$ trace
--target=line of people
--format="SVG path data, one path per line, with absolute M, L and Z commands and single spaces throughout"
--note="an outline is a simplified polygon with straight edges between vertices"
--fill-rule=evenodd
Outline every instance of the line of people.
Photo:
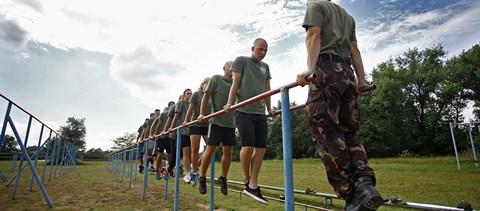
M 192 89 L 185 89 L 177 103 L 169 102 L 162 114 L 158 108 L 148 117 L 138 130 L 137 142 L 138 146 L 139 172 L 144 173 L 144 144 L 148 145 L 147 150 L 149 161 L 156 165 L 150 170 L 155 173 L 157 179 L 168 178 L 174 175 L 176 155 L 176 141 L 181 141 L 181 149 L 185 170 L 184 181 L 194 186 L 199 185 L 198 189 L 201 194 L 206 194 L 206 173 L 216 148 L 222 144 L 223 152 L 221 163 L 222 169 L 218 181 L 222 195 L 228 195 L 227 180 L 232 157 L 233 148 L 236 144 L 235 129 L 238 129 L 241 141 L 240 157 L 245 187 L 244 193 L 264 204 L 269 204 L 263 196 L 258 185 L 258 178 L 265 153 L 268 130 L 266 111 L 270 114 L 274 113 L 271 107 L 270 97 L 237 109 L 234 113 L 231 107 L 234 103 L 238 103 L 270 90 L 270 72 L 269 65 L 262 61 L 267 54 L 268 44 L 264 39 L 258 38 L 253 43 L 250 56 L 239 56 L 233 61 L 227 61 L 223 67 L 223 75 L 214 75 L 210 78 L 205 78 L 196 92 L 192 93 Z M 219 111 L 225 111 L 224 114 L 212 118 L 207 122 L 204 117 Z M 199 155 L 200 142 L 202 137 L 206 144 L 206 148 L 201 157 Z M 180 140 L 176 140 L 177 135 L 173 129 L 182 126 Z M 196 124 L 187 125 L 190 121 L 198 120 Z M 163 156 L 166 151 L 167 160 L 163 161 Z
M 307 52 L 307 69 L 296 76 L 296 83 L 301 86 L 309 85 L 306 109 L 313 142 L 326 170 L 328 180 L 337 195 L 345 200 L 345 210 L 350 211 L 364 210 L 369 211 L 378 209 L 383 203 L 383 199 L 376 188 L 376 179 L 374 171 L 368 164 L 367 155 L 358 135 L 360 114 L 357 102 L 357 97 L 366 93 L 358 88 L 367 86 L 361 54 L 357 42 L 355 21 L 345 9 L 329 0 L 307 0 L 307 7 L 302 27 L 306 30 L 305 44 Z M 263 100 L 252 103 L 237 109 L 234 114 L 226 114 L 210 120 L 206 151 L 201 162 L 200 173 L 191 173 L 195 185 L 198 177 L 200 193 L 206 193 L 205 175 L 211 155 L 221 139 L 224 149 L 222 164 L 222 176 L 218 179 L 223 193 L 227 193 L 227 174 L 231 159 L 231 152 L 228 148 L 234 135 L 234 128 L 238 129 L 241 140 L 240 158 L 245 186 L 244 193 L 263 203 L 269 203 L 262 195 L 258 183 L 258 178 L 265 153 L 268 128 L 265 110 L 270 114 L 274 113 L 271 107 L 270 96 Z M 204 91 L 197 120 L 201 120 L 205 116 L 210 98 L 214 112 L 222 110 L 231 112 L 233 103 L 239 103 L 270 90 L 270 70 L 268 64 L 262 62 L 268 50 L 268 44 L 264 39 L 258 38 L 253 43 L 250 56 L 239 56 L 231 64 L 230 68 L 226 68 L 230 63 L 225 64 L 222 81 L 218 76 L 213 76 Z M 185 121 L 182 108 L 186 110 L 190 96 L 185 96 L 191 90 L 185 90 L 183 101 L 175 106 L 175 116 L 170 115 L 164 130 L 171 132 L 171 128 L 177 126 L 176 120 Z M 188 130 L 185 134 L 181 134 L 185 136 L 185 143 L 182 135 L 182 147 L 192 144 L 193 152 L 198 154 L 197 145 L 201 137 L 195 137 L 192 142 L 188 138 Z M 186 167 L 190 172 L 190 148 L 183 150 Z M 317 75 L 311 83 L 305 79 L 312 74 Z M 228 124 L 220 124 L 222 117 Z M 169 118 L 174 118 L 171 126 Z M 198 100 L 193 108 L 198 107 Z M 194 162 L 198 162 L 194 154 Z M 234 127 L 230 123 L 234 120 Z

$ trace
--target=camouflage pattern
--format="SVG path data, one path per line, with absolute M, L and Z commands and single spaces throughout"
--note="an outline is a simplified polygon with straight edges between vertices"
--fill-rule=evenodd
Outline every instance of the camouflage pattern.
M 355 76 L 351 67 L 342 62 L 336 62 L 326 61 L 317 63 L 316 78 L 309 86 L 309 93 L 307 101 L 307 110 L 312 137 L 318 153 L 324 164 L 329 182 L 338 196 L 347 199 L 351 197 L 354 193 L 353 188 L 356 182 L 360 182 L 364 179 L 371 178 L 375 184 L 375 176 L 373 170 L 368 165 L 366 152 L 358 137 L 359 121 L 360 114 L 357 104 L 357 96 Z

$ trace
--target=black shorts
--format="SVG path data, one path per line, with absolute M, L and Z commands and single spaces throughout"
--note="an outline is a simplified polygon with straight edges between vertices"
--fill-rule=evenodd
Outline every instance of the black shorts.
M 169 138 L 160 138 L 156 140 L 155 146 L 155 150 L 156 150 L 154 154 L 155 154 L 156 156 L 157 152 L 163 153 L 165 152 L 167 153 L 171 153 L 170 141 Z
M 186 147 L 190 147 L 191 145 L 190 140 L 190 136 L 182 135 L 181 136 L 181 146 L 182 148 Z
M 208 141 L 207 145 L 219 146 L 221 142 L 223 146 L 233 146 L 236 144 L 235 129 L 236 128 L 231 128 L 219 126 L 220 125 L 210 124 L 209 128 L 209 132 Z
M 268 126 L 267 119 L 266 115 L 262 114 L 252 114 L 241 112 L 235 112 L 235 122 L 241 138 L 241 146 L 252 146 L 258 148 L 266 148 L 266 144 L 268 133 Z
M 204 127 L 192 126 L 194 127 L 189 127 L 190 136 L 191 135 L 207 135 L 208 133 L 208 127 Z

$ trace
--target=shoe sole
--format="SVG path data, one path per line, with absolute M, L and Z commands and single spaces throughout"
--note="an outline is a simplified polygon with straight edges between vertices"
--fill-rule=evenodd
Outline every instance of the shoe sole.
M 383 198 L 379 196 L 371 199 L 362 206 L 364 207 L 361 207 L 360 211 L 374 211 L 378 209 L 382 204 L 383 206 Z
M 245 190 L 242 192 L 256 200 L 257 201 L 267 205 L 268 203 L 268 201 L 264 201 L 266 200 L 260 198 L 253 194 Z
M 203 195 L 207 193 L 206 186 L 205 189 L 203 192 L 202 190 L 199 186 L 199 192 Z

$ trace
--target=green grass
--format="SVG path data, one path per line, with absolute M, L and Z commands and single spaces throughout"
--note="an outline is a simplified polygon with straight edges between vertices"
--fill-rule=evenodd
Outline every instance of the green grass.
M 462 163 L 462 171 L 458 171 L 454 157 L 435 157 L 433 158 L 406 158 L 370 159 L 370 165 L 374 168 L 377 178 L 377 187 L 384 198 L 400 197 L 404 201 L 451 206 L 455 206 L 462 200 L 470 202 L 473 208 L 480 209 L 480 167 L 476 168 L 474 163 Z M 48 168 L 45 177 L 45 186 L 54 206 L 55 210 L 171 210 L 173 206 L 173 195 L 174 183 L 172 179 L 169 183 L 169 193 L 168 200 L 164 201 L 164 193 L 165 181 L 158 181 L 150 174 L 145 200 L 141 200 L 142 175 L 138 174 L 136 180 L 132 182 L 132 188 L 128 190 L 128 177 L 122 183 L 121 176 L 107 171 L 105 162 L 86 162 L 77 166 L 80 176 L 72 168 L 68 174 L 60 175 L 57 169 L 57 176 L 48 182 L 49 173 Z M 31 193 L 28 189 L 31 175 L 28 166 L 22 173 L 19 187 L 15 200 L 11 200 L 12 186 L 0 185 L 0 210 L 50 210 L 47 205 L 38 187 L 35 182 Z M 327 181 L 323 165 L 319 160 L 313 159 L 293 160 L 294 172 L 294 188 L 298 190 L 305 190 L 308 186 L 318 192 L 332 194 L 332 189 Z M 255 201 L 249 197 L 233 191 L 242 189 L 242 185 L 229 184 L 230 194 L 224 197 L 217 188 L 215 192 L 215 208 L 222 210 L 284 210 L 284 204 L 270 200 L 270 205 L 264 205 Z M 209 193 L 202 195 L 198 193 L 198 189 L 182 182 L 180 186 L 179 205 L 180 210 L 209 210 Z M 260 184 L 279 187 L 283 187 L 283 161 L 279 160 L 264 161 L 259 180 Z M 295 201 L 314 205 L 320 207 L 324 206 L 323 198 L 295 193 Z M 233 162 L 229 174 L 229 180 L 241 181 L 242 177 L 239 163 Z M 10 179 L 14 173 L 10 172 L 10 163 L 0 161 L 0 170 Z M 333 204 L 328 206 L 330 210 L 343 210 L 344 201 L 334 199 Z M 270 197 L 278 198 L 283 192 L 270 190 L 263 188 L 263 194 Z M 383 206 L 378 210 L 403 210 L 399 208 Z M 296 206 L 296 210 L 304 210 L 304 206 Z M 216 170 L 220 170 L 220 165 L 216 163 Z M 43 167 L 43 163 L 38 164 Z

